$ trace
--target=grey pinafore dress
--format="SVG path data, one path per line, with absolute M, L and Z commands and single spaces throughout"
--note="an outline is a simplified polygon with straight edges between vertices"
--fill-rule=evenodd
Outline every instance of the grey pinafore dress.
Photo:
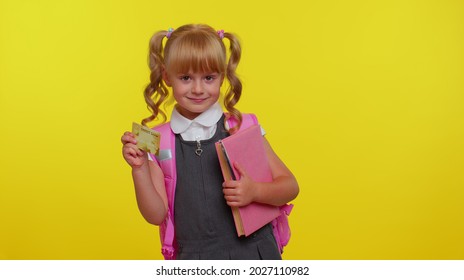
M 200 141 L 202 152 L 200 156 L 195 153 L 197 142 L 183 140 L 179 134 L 176 135 L 176 150 L 177 180 L 175 200 L 175 218 L 176 240 L 179 248 L 177 256 L 179 260 L 195 259 L 212 260 L 239 259 L 282 259 L 273 235 L 271 224 L 265 226 L 249 237 L 238 237 L 236 231 L 230 207 L 226 203 L 222 189 L 223 179 L 215 148 L 215 143 L 229 135 L 224 127 L 224 116 L 218 121 L 216 133 L 211 139 Z

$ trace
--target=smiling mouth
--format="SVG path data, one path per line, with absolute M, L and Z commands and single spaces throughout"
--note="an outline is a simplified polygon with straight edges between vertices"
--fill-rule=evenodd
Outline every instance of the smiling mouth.
M 206 100 L 206 98 L 192 98 L 188 97 L 189 100 L 195 103 L 200 103 Z

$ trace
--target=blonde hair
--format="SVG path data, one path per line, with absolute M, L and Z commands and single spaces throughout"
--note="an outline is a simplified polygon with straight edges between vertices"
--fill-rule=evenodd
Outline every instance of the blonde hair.
M 172 32 L 164 31 L 160 31 L 154 34 L 151 38 L 149 46 L 149 56 L 150 82 L 146 87 L 144 93 L 145 100 L 151 113 L 150 116 L 142 120 L 143 126 L 156 119 L 160 114 L 164 123 L 166 120 L 166 114 L 160 107 L 169 98 L 169 92 L 163 80 L 162 75 L 163 69 L 168 69 L 177 72 L 186 72 L 190 71 L 199 72 L 217 72 L 224 76 L 229 82 L 229 87 L 224 97 L 224 105 L 229 114 L 226 114 L 226 121 L 232 117 L 237 120 L 237 125 L 228 130 L 232 133 L 239 129 L 242 121 L 242 117 L 240 111 L 235 108 L 240 98 L 242 90 L 242 85 L 240 80 L 236 74 L 236 69 L 240 60 L 241 54 L 241 49 L 240 44 L 236 36 L 227 32 L 223 32 L 224 38 L 228 39 L 230 43 L 229 48 L 230 54 L 227 62 L 226 47 L 221 38 L 213 28 L 207 25 L 199 24 L 188 24 L 180 27 Z M 169 36 L 164 47 L 163 46 L 163 39 L 167 36 Z

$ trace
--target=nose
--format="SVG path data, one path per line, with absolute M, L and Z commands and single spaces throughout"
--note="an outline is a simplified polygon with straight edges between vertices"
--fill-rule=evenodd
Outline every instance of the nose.
M 194 82 L 193 80 L 192 89 L 192 93 L 197 94 L 202 94 L 203 92 L 203 88 L 201 82 L 202 81 L 195 80 Z

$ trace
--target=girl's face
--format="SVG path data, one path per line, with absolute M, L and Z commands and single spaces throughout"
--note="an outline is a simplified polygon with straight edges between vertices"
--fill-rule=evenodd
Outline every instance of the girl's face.
M 195 73 L 191 72 L 185 73 L 174 73 L 167 71 L 163 71 L 163 77 L 166 84 L 172 88 L 174 97 L 178 105 L 177 108 L 178 112 L 188 119 L 194 119 L 217 102 L 220 94 L 220 90 L 223 80 L 223 76 L 218 73 Z

